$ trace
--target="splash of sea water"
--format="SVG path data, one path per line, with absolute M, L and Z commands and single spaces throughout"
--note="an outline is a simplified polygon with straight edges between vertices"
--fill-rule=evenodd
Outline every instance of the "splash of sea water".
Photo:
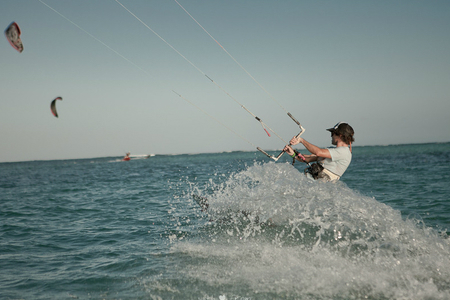
M 196 286 L 196 288 L 182 288 L 173 282 L 167 285 L 178 286 L 178 292 L 190 294 L 202 299 L 439 299 L 450 299 L 450 241 L 414 218 L 402 218 L 401 213 L 384 204 L 350 189 L 342 182 L 330 183 L 311 180 L 288 164 L 258 163 L 242 171 L 231 175 L 223 183 L 214 183 L 212 179 L 207 188 L 192 187 L 192 192 L 208 197 L 209 205 L 207 214 L 201 213 L 203 222 L 190 235 L 171 236 L 171 250 L 174 256 L 184 256 L 174 268 L 186 286 Z

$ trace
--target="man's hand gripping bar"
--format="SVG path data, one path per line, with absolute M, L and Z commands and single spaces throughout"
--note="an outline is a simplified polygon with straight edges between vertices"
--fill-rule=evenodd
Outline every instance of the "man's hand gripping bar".
M 277 161 L 285 152 L 286 151 L 281 151 L 281 153 L 277 156 L 270 155 L 262 149 L 259 147 L 257 147 L 257 151 L 258 150 L 267 156 L 275 161 Z M 288 112 L 288 116 L 300 127 L 300 131 L 298 135 L 296 135 L 296 138 L 300 137 L 305 131 L 305 130 L 299 122 Z

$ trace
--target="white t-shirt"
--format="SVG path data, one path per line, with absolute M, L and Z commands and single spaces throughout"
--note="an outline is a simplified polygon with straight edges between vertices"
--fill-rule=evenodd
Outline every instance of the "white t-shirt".
M 343 175 L 350 163 L 352 158 L 352 154 L 349 147 L 344 146 L 342 147 L 332 147 L 328 148 L 329 152 L 330 152 L 331 158 L 326 158 L 323 160 L 321 162 L 326 169 L 339 176 Z

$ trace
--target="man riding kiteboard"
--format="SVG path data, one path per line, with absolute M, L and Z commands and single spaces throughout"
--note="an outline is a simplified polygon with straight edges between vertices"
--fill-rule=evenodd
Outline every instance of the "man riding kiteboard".
M 351 145 L 354 140 L 354 131 L 352 127 L 346 123 L 339 122 L 332 128 L 326 129 L 331 132 L 332 142 L 336 147 L 320 148 L 308 142 L 304 139 L 298 136 L 293 137 L 290 141 L 290 144 L 285 146 L 284 151 L 295 159 L 309 164 L 311 162 L 318 162 L 305 169 L 305 173 L 310 175 L 315 179 L 321 179 L 329 181 L 339 180 L 346 170 L 350 163 L 352 158 L 352 150 Z M 294 150 L 291 146 L 299 144 L 299 143 L 303 144 L 307 150 L 312 154 L 309 155 L 303 155 Z

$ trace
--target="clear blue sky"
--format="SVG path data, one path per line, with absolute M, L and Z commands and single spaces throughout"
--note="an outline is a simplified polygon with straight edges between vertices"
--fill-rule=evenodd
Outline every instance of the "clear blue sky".
M 115 1 L 111 0 L 81 1 L 42 0 L 66 18 L 56 13 L 38 0 L 17 0 L 0 2 L 0 20 L 4 29 L 14 20 L 21 28 L 24 51 L 18 54 L 3 37 L 0 43 L 1 108 L 0 113 L 0 161 L 84 158 L 104 156 L 121 156 L 128 150 L 133 154 L 164 154 L 254 150 L 254 145 L 269 149 L 281 149 L 285 142 L 275 137 L 268 138 L 257 121 L 221 90 Z M 294 115 L 306 129 L 303 138 L 320 146 L 330 146 L 330 136 L 325 130 L 339 121 L 348 121 L 355 130 L 356 145 L 378 145 L 450 141 L 450 1 L 418 1 L 414 0 L 382 1 L 208 0 L 179 0 L 180 4 L 288 111 Z M 218 83 L 224 90 L 258 116 L 287 141 L 298 132 L 298 128 L 278 105 L 173 1 L 120 0 L 125 6 L 198 68 Z M 248 140 L 242 139 L 175 94 L 173 89 Z M 50 102 L 58 95 L 64 98 L 57 105 L 59 119 L 50 113 Z M 88 34 L 66 19 L 82 27 Z

